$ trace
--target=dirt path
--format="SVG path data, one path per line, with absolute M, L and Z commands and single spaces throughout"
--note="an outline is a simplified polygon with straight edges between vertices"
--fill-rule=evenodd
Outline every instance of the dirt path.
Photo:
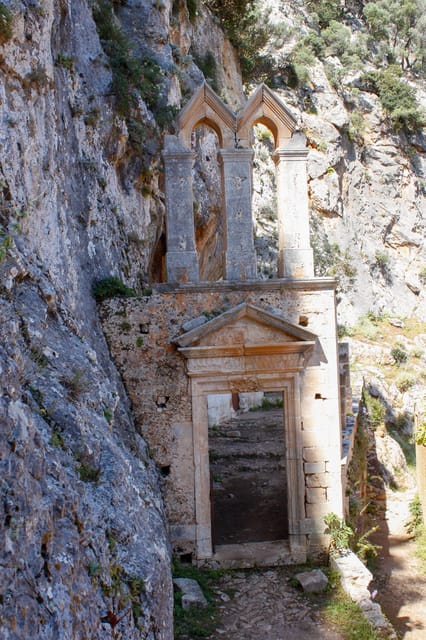
M 211 640 L 288 640 L 343 640 L 343 636 L 325 627 L 320 620 L 318 607 L 302 596 L 296 588 L 289 583 L 292 574 L 288 569 L 280 568 L 251 572 L 235 572 L 223 576 L 218 584 L 219 620 L 215 633 L 210 636 Z
M 396 630 L 400 638 L 404 640 L 426 640 L 426 575 L 420 573 L 418 569 L 418 561 L 415 556 L 415 543 L 407 534 L 404 525 L 409 518 L 408 506 L 413 497 L 414 490 L 403 492 L 387 492 L 386 520 L 380 534 L 376 535 L 374 542 L 383 546 L 377 561 L 374 586 L 378 590 L 377 600 Z

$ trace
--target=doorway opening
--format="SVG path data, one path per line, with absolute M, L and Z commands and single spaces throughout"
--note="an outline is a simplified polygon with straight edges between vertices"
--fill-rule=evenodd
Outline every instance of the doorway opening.
M 278 226 L 276 181 L 275 164 L 272 157 L 275 146 L 273 134 L 267 127 L 259 123 L 253 126 L 253 186 L 252 209 L 254 232 L 254 241 L 257 258 L 257 273 L 259 278 L 264 280 L 278 277 Z
M 283 540 L 288 538 L 287 478 L 285 443 L 285 424 L 282 392 L 252 392 L 232 394 L 208 394 L 209 450 L 211 495 L 212 546 Z

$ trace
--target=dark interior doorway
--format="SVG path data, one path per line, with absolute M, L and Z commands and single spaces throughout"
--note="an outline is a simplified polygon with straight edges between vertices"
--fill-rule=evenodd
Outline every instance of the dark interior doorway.
M 234 396 L 225 394 L 208 396 L 209 424 L 209 440 L 212 518 L 212 537 L 214 545 L 233 544 L 279 540 L 288 538 L 287 491 L 283 397 L 281 393 L 239 393 L 238 404 Z

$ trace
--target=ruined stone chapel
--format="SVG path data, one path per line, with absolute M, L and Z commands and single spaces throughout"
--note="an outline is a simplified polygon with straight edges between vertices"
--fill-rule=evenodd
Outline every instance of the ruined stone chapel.
M 204 83 L 178 115 L 176 135 L 166 136 L 164 152 L 167 250 L 165 257 L 165 282 L 153 286 L 153 295 L 108 301 L 103 325 L 130 396 L 139 432 L 143 435 L 161 472 L 172 545 L 177 554 L 195 563 L 222 566 L 241 566 L 298 563 L 320 556 L 328 546 L 323 517 L 330 512 L 343 516 L 341 430 L 346 410 L 341 385 L 336 328 L 335 279 L 314 276 L 313 253 L 310 245 L 306 164 L 308 151 L 303 134 L 296 131 L 296 121 L 281 100 L 266 85 L 260 85 L 237 115 Z M 214 130 L 218 139 L 223 192 L 224 252 L 221 278 L 212 282 L 201 281 L 194 226 L 192 174 L 194 155 L 190 142 L 194 129 L 202 124 Z M 252 216 L 252 129 L 259 122 L 268 128 L 273 136 L 276 173 L 278 231 L 278 277 L 266 280 L 257 279 Z

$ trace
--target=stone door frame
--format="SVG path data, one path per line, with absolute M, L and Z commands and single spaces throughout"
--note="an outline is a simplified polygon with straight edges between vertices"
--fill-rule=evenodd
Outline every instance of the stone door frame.
M 274 356 L 271 357 L 271 371 L 260 371 L 246 375 L 244 371 L 221 374 L 217 371 L 199 375 L 189 373 L 191 380 L 194 470 L 195 509 L 196 519 L 196 559 L 200 562 L 221 557 L 219 552 L 229 545 L 221 545 L 216 548 L 216 555 L 213 551 L 211 511 L 207 400 L 209 394 L 226 393 L 240 393 L 254 391 L 274 391 L 283 393 L 283 423 L 285 443 L 288 525 L 289 536 L 286 542 L 289 546 L 282 550 L 281 556 L 285 555 L 285 551 L 298 561 L 304 562 L 306 558 L 306 537 L 304 533 L 305 510 L 304 503 L 304 478 L 302 453 L 302 439 L 301 400 L 300 396 L 301 378 L 301 371 L 273 371 Z M 257 543 L 244 543 L 245 548 L 253 547 L 254 554 Z M 279 359 L 282 367 L 282 355 Z

